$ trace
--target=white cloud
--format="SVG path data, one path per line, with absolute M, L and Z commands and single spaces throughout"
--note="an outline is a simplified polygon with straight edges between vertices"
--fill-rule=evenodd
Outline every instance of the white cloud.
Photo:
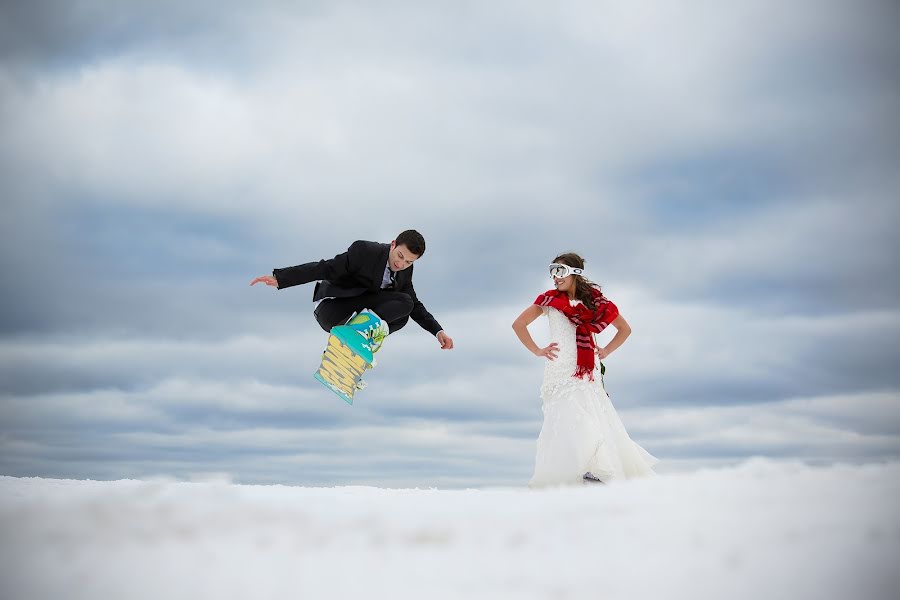
M 623 418 L 632 434 L 652 441 L 650 447 L 658 447 L 663 457 L 668 451 L 677 456 L 686 450 L 695 456 L 705 447 L 736 457 L 748 452 L 753 454 L 775 456 L 793 456 L 822 461 L 848 460 L 859 461 L 871 456 L 892 457 L 900 453 L 900 422 L 900 396 L 895 392 L 795 398 L 762 404 L 695 408 L 665 407 L 624 411 Z
M 255 435 L 288 445 L 311 439 L 323 465 L 336 431 L 313 436 L 298 420 L 303 412 L 348 426 L 347 449 L 390 463 L 417 448 L 450 471 L 475 455 L 494 464 L 472 476 L 489 479 L 504 469 L 527 470 L 526 442 L 538 421 L 541 364 L 520 347 L 508 325 L 545 285 L 544 262 L 556 251 L 578 249 L 636 333 L 609 361 L 608 384 L 618 407 L 651 423 L 649 448 L 682 425 L 719 431 L 678 438 L 679 449 L 716 447 L 728 452 L 774 451 L 827 457 L 892 454 L 896 430 L 879 434 L 834 403 L 834 422 L 821 415 L 834 393 L 860 399 L 896 390 L 897 287 L 892 129 L 879 120 L 899 95 L 872 65 L 895 53 L 885 8 L 827 4 L 661 2 L 652 8 L 588 2 L 453 5 L 331 3 L 293 8 L 276 1 L 250 11 L 229 5 L 207 17 L 191 7 L 138 8 L 114 21 L 95 18 L 95 6 L 30 15 L 46 48 L 28 39 L 0 69 L 0 168 L 4 191 L 3 264 L 12 282 L 4 303 L 0 409 L 11 419 L 2 441 L 14 457 L 38 461 L 52 426 L 70 434 L 59 447 L 78 447 L 77 433 L 103 427 L 146 455 L 130 459 L 134 471 L 188 469 L 151 448 L 216 446 L 223 454 L 266 450 Z M 310 378 L 325 338 L 312 319 L 309 287 L 267 296 L 233 274 L 262 260 L 268 268 L 332 256 L 357 238 L 389 240 L 408 224 L 426 232 L 430 252 L 415 275 L 420 296 L 458 343 L 449 354 L 413 324 L 390 343 L 357 407 L 334 406 Z M 670 222 L 666 209 L 681 200 L 665 170 L 688 182 L 682 221 Z M 723 194 L 716 160 L 738 171 L 739 198 Z M 198 461 L 193 472 L 253 473 L 251 462 L 236 458 L 238 468 Z M 272 481 L 309 457 L 270 457 Z M 887 417 L 889 404 L 865 400 L 874 415 Z M 771 418 L 753 412 L 760 404 L 783 411 Z M 133 39 L 114 30 L 122 22 L 133 24 Z M 470 447 L 473 454 L 452 457 L 454 446 Z M 407 476 L 385 466 L 384 478 Z M 220 428 L 199 423 L 214 414 Z

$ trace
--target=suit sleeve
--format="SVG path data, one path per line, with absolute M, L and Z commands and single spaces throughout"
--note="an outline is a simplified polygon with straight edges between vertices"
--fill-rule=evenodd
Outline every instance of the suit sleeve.
M 362 243 L 358 241 L 351 245 L 348 251 L 337 255 L 331 259 L 312 262 L 290 267 L 273 269 L 273 274 L 278 284 L 278 289 L 282 289 L 319 280 L 335 280 L 346 274 L 356 272 L 360 266 L 360 253 L 362 249 Z
M 410 315 L 411 318 L 424 329 L 435 335 L 443 329 L 433 316 L 428 311 L 422 303 L 417 297 L 411 279 L 400 291 L 410 295 L 413 301 L 413 309 Z

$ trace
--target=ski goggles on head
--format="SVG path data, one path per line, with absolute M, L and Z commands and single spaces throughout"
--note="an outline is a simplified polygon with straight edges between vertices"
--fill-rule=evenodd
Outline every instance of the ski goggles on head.
M 549 265 L 550 273 L 551 278 L 564 278 L 570 275 L 583 275 L 583 269 L 573 267 L 559 263 L 554 263 Z

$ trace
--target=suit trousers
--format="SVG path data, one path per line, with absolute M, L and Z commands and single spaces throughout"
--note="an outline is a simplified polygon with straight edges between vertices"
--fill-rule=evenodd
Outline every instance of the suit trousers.
M 324 331 L 329 332 L 333 326 L 345 324 L 354 312 L 359 312 L 366 308 L 374 312 L 382 319 L 387 322 L 391 333 L 401 329 L 408 321 L 414 305 L 412 298 L 405 293 L 388 290 L 366 293 L 358 296 L 345 298 L 330 298 L 322 300 L 314 311 L 315 318 Z

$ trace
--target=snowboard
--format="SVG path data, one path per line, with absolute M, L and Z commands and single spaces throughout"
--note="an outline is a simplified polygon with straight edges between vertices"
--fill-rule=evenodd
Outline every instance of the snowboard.
M 353 404 L 354 393 L 365 385 L 362 381 L 363 373 L 375 366 L 374 354 L 380 347 L 388 333 L 387 325 L 372 311 L 363 311 L 349 320 L 347 324 L 332 327 L 319 369 L 314 373 L 314 378 L 349 404 Z

